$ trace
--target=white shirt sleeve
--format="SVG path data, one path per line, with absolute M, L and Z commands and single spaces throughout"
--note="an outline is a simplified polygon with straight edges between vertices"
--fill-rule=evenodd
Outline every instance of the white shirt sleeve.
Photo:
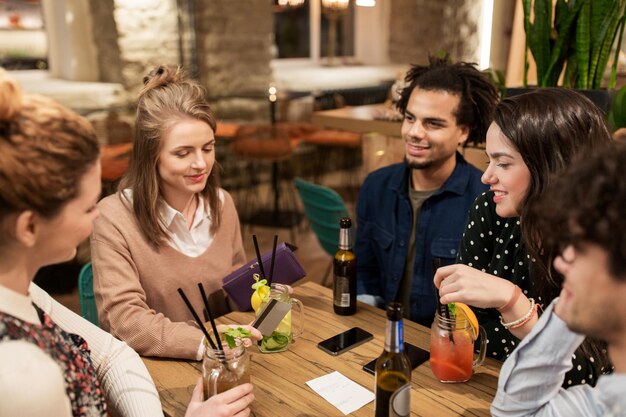
M 57 302 L 39 287 L 32 283 L 29 289 L 33 301 L 63 329 L 68 332 L 77 334 L 87 341 L 91 354 L 91 358 L 99 380 L 106 396 L 108 404 L 112 407 L 122 416 L 163 416 L 160 400 L 153 382 L 139 355 L 126 344 L 76 314 Z
M 491 406 L 491 414 L 496 417 L 531 416 L 557 416 L 570 417 L 599 415 L 597 411 L 603 409 L 597 398 L 597 392 L 590 385 L 579 385 L 566 390 L 562 388 L 565 373 L 572 367 L 572 356 L 585 337 L 569 330 L 566 324 L 552 312 L 556 299 L 546 310 L 529 335 L 524 338 L 518 347 L 503 364 L 500 374 L 496 396 Z
M 45 416 L 72 417 L 71 405 L 66 393 L 64 379 L 61 368 L 50 357 L 34 344 L 19 340 L 0 342 L 0 417 L 38 417 Z

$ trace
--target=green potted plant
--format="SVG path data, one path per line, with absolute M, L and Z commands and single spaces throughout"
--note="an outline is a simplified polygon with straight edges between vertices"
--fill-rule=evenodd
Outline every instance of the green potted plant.
M 626 86 L 622 86 L 616 93 L 612 103 L 611 108 L 608 114 L 608 120 L 609 126 L 612 132 L 617 130 L 626 128 Z
M 625 20 L 626 0 L 557 0 L 553 11 L 553 0 L 522 0 L 524 12 L 524 27 L 526 35 L 526 55 L 524 77 L 524 86 L 527 87 L 528 61 L 529 50 L 536 63 L 538 87 L 557 86 L 561 78 L 561 86 L 583 90 L 599 90 L 601 86 L 615 40 L 618 37 L 618 43 L 613 61 L 611 76 L 607 87 L 611 91 L 615 86 L 615 78 L 617 63 L 617 54 L 620 49 Z M 604 103 L 597 103 L 607 111 L 610 100 L 605 91 Z

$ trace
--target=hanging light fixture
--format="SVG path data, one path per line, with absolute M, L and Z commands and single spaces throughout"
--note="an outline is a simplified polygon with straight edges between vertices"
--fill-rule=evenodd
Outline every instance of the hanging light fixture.
M 376 4 L 376 0 L 356 0 L 356 6 L 369 7 L 374 7 Z
M 331 11 L 343 11 L 347 9 L 349 5 L 349 0 L 321 0 L 323 8 L 324 8 L 326 12 Z
M 277 0 L 277 5 L 280 7 L 294 7 L 292 8 L 298 7 L 304 4 L 305 0 Z
M 331 66 L 339 65 L 339 62 L 335 59 L 336 51 L 335 52 L 337 35 L 337 25 L 340 18 L 347 12 L 350 0 L 321 0 L 322 6 L 322 12 L 327 18 L 329 23 L 328 30 L 328 48 L 327 53 L 328 55 L 326 65 Z

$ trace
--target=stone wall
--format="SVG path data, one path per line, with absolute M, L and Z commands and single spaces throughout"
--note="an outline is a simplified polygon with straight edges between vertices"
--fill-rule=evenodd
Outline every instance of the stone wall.
M 99 81 L 120 82 L 128 92 L 132 102 L 141 86 L 143 76 L 156 64 L 184 64 L 206 87 L 211 101 L 220 119 L 247 121 L 269 121 L 268 85 L 272 82 L 271 55 L 273 28 L 272 0 L 88 0 L 94 22 L 93 35 L 98 53 Z M 390 8 L 389 52 L 391 63 L 426 63 L 429 52 L 447 51 L 453 60 L 477 61 L 479 44 L 479 23 L 481 12 L 481 0 L 387 0 Z
M 207 88 L 211 101 L 220 119 L 228 119 L 269 121 L 269 106 L 267 94 L 272 75 L 270 66 L 273 26 L 273 18 L 270 0 L 195 0 L 195 20 L 198 63 L 200 79 Z
M 134 96 L 141 87 L 143 78 L 151 68 L 158 64 L 167 64 L 176 65 L 180 63 L 179 44 L 179 34 L 177 16 L 177 5 L 175 0 L 115 0 L 114 17 L 118 36 L 117 43 L 119 48 L 121 64 L 121 77 L 122 83 Z
M 118 32 L 113 13 L 115 7 L 114 0 L 90 0 L 89 4 L 92 20 L 95 24 L 93 26 L 93 35 L 95 46 L 97 50 L 97 61 L 99 69 L 99 81 L 103 82 L 118 83 L 123 83 L 122 74 L 122 59 L 118 43 Z
M 391 62 L 423 64 L 427 62 L 428 54 L 440 51 L 448 52 L 453 61 L 462 60 L 478 62 L 480 20 L 482 5 L 481 0 L 392 0 L 391 5 L 389 52 Z

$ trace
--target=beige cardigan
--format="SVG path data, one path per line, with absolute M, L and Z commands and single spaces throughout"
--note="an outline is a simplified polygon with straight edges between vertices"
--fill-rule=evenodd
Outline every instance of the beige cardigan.
M 222 278 L 245 263 L 245 259 L 238 216 L 231 196 L 223 190 L 222 223 L 208 249 L 196 258 L 189 257 L 166 245 L 155 251 L 143 237 L 131 209 L 118 193 L 103 199 L 98 205 L 100 216 L 96 221 L 91 239 L 91 249 L 94 277 L 94 290 L 101 327 L 127 343 L 141 355 L 192 359 L 196 359 L 202 338 L 202 334 L 176 290 L 181 287 L 198 313 L 201 314 L 203 306 L 197 285 L 201 281 L 208 295 L 221 289 Z

